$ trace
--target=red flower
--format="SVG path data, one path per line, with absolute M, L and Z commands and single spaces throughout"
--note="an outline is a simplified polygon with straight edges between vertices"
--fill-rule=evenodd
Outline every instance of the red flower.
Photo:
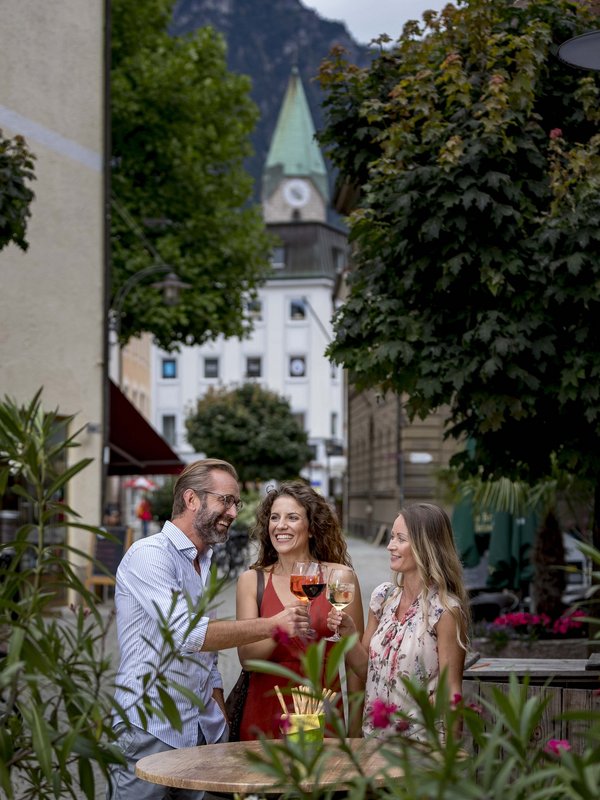
M 372 703 L 371 712 L 372 722 L 374 727 L 383 729 L 389 727 L 391 721 L 391 717 L 395 712 L 397 708 L 395 704 L 388 704 L 383 700 L 377 699 Z
M 291 642 L 291 638 L 283 627 L 278 626 L 273 630 L 272 634 L 272 638 L 276 643 L 284 646 L 288 646 Z
M 405 732 L 410 728 L 410 723 L 405 719 L 400 719 L 396 721 L 395 730 L 401 733 Z
M 568 740 L 560 739 L 550 739 L 547 743 L 544 749 L 546 753 L 559 756 L 563 750 L 565 752 L 570 750 L 571 746 Z
M 551 140 L 554 140 L 562 137 L 563 133 L 561 128 L 555 128 L 550 131 L 549 136 Z
M 462 702 L 462 695 L 459 693 L 455 693 L 452 698 L 451 703 L 452 707 L 455 708 Z

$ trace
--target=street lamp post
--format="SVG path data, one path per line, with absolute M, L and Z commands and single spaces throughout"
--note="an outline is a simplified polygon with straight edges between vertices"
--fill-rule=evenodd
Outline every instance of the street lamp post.
M 162 290 L 164 300 L 166 305 L 172 306 L 178 303 L 181 290 L 189 288 L 189 284 L 182 282 L 170 266 L 163 264 L 153 264 L 131 275 L 120 288 L 109 311 L 110 357 L 111 366 L 115 366 L 112 355 L 116 347 L 117 352 L 116 365 L 116 382 L 120 387 L 122 378 L 122 349 L 119 343 L 124 300 L 132 289 L 151 275 L 162 273 L 168 273 L 163 280 L 151 284 L 153 288 Z M 114 376 L 115 368 L 110 370 Z

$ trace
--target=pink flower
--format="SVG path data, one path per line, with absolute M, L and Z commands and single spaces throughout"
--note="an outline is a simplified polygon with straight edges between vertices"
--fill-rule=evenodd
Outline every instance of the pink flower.
M 483 707 L 476 703 L 472 702 L 467 704 L 467 708 L 468 708 L 476 713 L 480 715 L 483 714 Z
M 405 719 L 399 719 L 398 721 L 397 719 L 395 726 L 395 730 L 401 733 L 405 732 L 409 729 L 410 725 L 410 723 Z
M 272 639 L 278 644 L 285 646 L 287 646 L 291 643 L 291 639 L 286 630 L 278 625 L 273 631 L 272 635 Z
M 462 700 L 462 695 L 459 693 L 455 693 L 452 698 L 451 703 L 452 708 L 455 708 L 461 704 Z
M 291 722 L 289 716 L 285 716 L 281 715 L 280 722 L 280 730 L 284 735 L 288 733 L 291 727 Z
M 560 739 L 550 739 L 547 743 L 544 749 L 546 753 L 554 755 L 560 755 L 562 750 L 566 752 L 570 750 L 571 746 L 568 740 Z
M 378 698 L 372 703 L 371 712 L 372 722 L 374 727 L 383 729 L 389 727 L 391 721 L 391 717 L 395 712 L 397 708 L 395 704 L 387 704 L 385 701 Z
M 572 629 L 578 629 L 582 627 L 585 614 L 580 610 L 576 610 L 571 613 L 563 615 L 554 622 L 552 629 L 553 633 L 565 634 Z
M 549 136 L 551 140 L 554 140 L 562 137 L 563 134 L 562 129 L 558 128 L 554 128 L 550 131 Z

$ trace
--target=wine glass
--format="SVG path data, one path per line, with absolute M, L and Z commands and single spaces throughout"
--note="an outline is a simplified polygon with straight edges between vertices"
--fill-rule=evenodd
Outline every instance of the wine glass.
M 354 578 L 354 574 L 350 569 L 331 569 L 327 584 L 327 596 L 330 604 L 340 611 L 353 601 L 355 589 Z M 328 641 L 340 641 L 339 625 L 334 634 L 326 639 Z
M 290 589 L 295 596 L 302 601 L 308 603 L 309 625 L 310 625 L 310 609 L 312 601 L 324 591 L 326 583 L 326 570 L 320 563 L 311 561 L 299 561 L 294 563 L 290 577 Z M 316 631 L 310 626 L 306 635 L 310 638 L 316 638 Z

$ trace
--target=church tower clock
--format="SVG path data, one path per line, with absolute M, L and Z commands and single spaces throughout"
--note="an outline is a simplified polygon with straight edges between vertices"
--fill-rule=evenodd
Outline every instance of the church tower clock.
M 298 69 L 293 67 L 271 143 L 263 173 L 262 190 L 263 215 L 267 223 L 277 223 L 298 221 L 311 222 L 326 222 L 329 193 L 326 166 L 320 149 L 315 139 L 315 129 Z

